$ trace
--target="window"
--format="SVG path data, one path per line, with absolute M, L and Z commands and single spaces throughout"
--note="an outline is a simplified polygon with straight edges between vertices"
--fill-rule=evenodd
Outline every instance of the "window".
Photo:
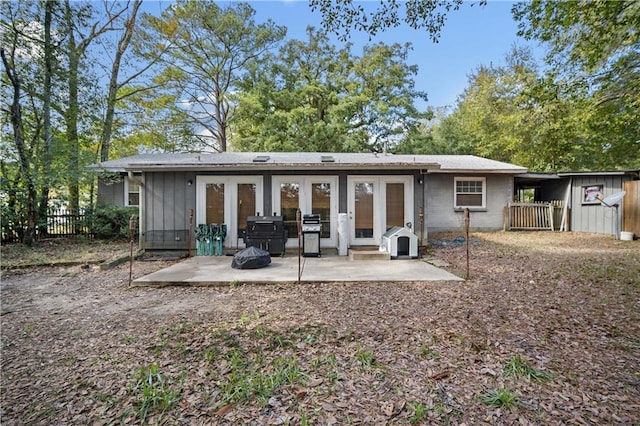
M 454 194 L 455 194 L 454 205 L 455 208 L 486 208 L 486 192 L 485 188 L 486 184 L 486 178 L 463 177 L 465 178 L 454 178 L 455 185 Z
M 139 206 L 140 200 L 140 190 L 139 181 L 141 178 L 141 174 L 134 174 L 134 179 L 132 180 L 125 176 L 125 206 Z

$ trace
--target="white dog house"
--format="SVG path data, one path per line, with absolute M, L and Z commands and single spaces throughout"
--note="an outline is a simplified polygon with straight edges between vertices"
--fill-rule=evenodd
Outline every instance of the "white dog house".
M 418 258 L 418 238 L 409 228 L 394 226 L 385 233 L 383 234 L 379 250 L 390 253 L 391 258 L 403 257 Z

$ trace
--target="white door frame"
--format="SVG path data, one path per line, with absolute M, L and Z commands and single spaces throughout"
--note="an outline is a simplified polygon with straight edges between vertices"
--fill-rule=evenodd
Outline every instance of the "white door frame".
M 224 176 L 202 175 L 196 177 L 196 220 L 195 225 L 206 223 L 206 184 L 225 184 L 224 202 L 225 222 L 227 226 L 227 235 L 225 241 L 225 247 L 230 247 L 237 248 L 244 247 L 244 242 L 239 239 L 237 229 L 238 225 L 237 220 L 237 204 L 236 206 L 238 184 L 256 184 L 256 198 L 255 202 L 256 208 L 262 210 L 263 204 L 263 180 L 262 176 Z
M 331 187 L 330 212 L 330 238 L 321 238 L 321 247 L 337 247 L 337 241 L 338 193 L 339 189 L 338 176 L 324 175 L 274 175 L 272 178 L 272 192 L 273 210 L 277 215 L 281 214 L 280 185 L 283 183 L 299 183 L 299 207 L 303 215 L 312 213 L 312 195 L 311 188 L 312 184 L 321 183 L 329 183 Z M 290 235 L 286 247 L 297 247 L 297 237 Z
M 350 237 L 349 241 L 351 245 L 379 245 L 381 241 L 382 236 L 386 231 L 385 227 L 386 221 L 386 184 L 391 183 L 404 183 L 404 223 L 411 222 L 413 226 L 412 231 L 415 232 L 414 213 L 414 198 L 413 175 L 354 175 L 347 178 L 348 195 L 348 207 L 349 229 Z M 356 238 L 355 225 L 355 184 L 371 182 L 374 186 L 373 193 L 373 238 Z

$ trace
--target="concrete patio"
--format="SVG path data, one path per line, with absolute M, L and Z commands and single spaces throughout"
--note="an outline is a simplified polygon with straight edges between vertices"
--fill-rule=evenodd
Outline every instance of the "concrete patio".
M 463 279 L 439 268 L 421 259 L 367 260 L 351 260 L 349 256 L 324 255 L 320 257 L 302 257 L 299 262 L 297 255 L 288 255 L 284 257 L 272 257 L 270 265 L 264 268 L 239 270 L 231 267 L 233 256 L 196 256 L 161 270 L 135 280 L 132 284 L 142 286 L 163 286 L 180 285 L 194 286 L 223 285 L 233 283 L 298 283 L 299 264 L 301 273 L 300 282 L 363 282 L 370 281 L 409 282 L 432 281 L 463 281 Z

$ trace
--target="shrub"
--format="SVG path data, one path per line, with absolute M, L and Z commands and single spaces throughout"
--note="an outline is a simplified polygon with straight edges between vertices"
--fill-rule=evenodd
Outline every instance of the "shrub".
M 130 207 L 114 206 L 100 206 L 89 216 L 91 232 L 99 239 L 114 239 L 123 238 L 128 239 L 130 234 L 129 225 L 131 216 L 136 216 L 136 229 L 134 235 L 138 234 L 139 215 L 138 210 Z

